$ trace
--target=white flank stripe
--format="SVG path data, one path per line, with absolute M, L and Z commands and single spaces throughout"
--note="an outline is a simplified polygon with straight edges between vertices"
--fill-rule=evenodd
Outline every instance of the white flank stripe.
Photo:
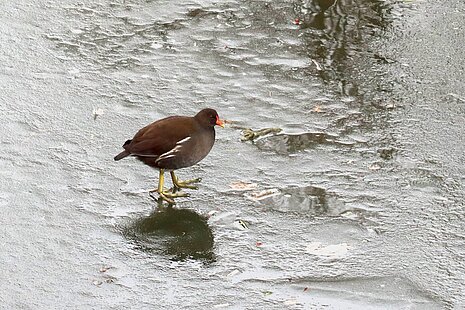
M 175 153 L 179 152 L 185 142 L 189 141 L 192 138 L 189 136 L 177 142 L 175 147 L 169 151 L 160 155 L 156 161 L 157 162 L 161 160 L 173 157 L 175 157 Z
M 189 141 L 191 138 L 190 136 L 187 137 L 177 142 L 176 145 L 180 145 L 185 142 Z

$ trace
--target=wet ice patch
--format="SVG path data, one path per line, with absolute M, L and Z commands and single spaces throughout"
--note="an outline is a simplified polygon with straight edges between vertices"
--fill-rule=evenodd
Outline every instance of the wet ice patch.
M 397 277 L 379 277 L 377 278 L 359 278 L 343 280 L 339 280 L 321 279 L 321 281 L 313 279 L 308 281 L 304 280 L 291 283 L 282 282 L 278 283 L 266 283 L 254 282 L 246 284 L 257 290 L 266 290 L 266 300 L 272 301 L 286 305 L 292 302 L 299 309 L 406 309 L 442 309 L 442 305 L 429 294 L 419 288 L 413 283 L 403 278 Z
M 329 277 L 316 278 L 312 276 L 294 279 L 275 271 L 259 269 L 255 271 L 260 277 L 250 277 L 250 274 L 246 275 L 236 272 L 234 276 L 241 278 L 232 283 L 240 282 L 242 287 L 248 290 L 262 293 L 262 300 L 279 305 L 284 305 L 288 308 L 292 306 L 298 309 L 393 309 L 443 309 L 442 305 L 428 292 L 409 280 L 401 277 L 360 277 L 341 279 Z

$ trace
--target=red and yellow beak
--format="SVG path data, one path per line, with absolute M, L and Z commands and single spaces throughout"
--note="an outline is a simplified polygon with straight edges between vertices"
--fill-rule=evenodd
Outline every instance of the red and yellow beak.
M 225 127 L 224 121 L 219 118 L 220 117 L 216 116 L 216 125 L 217 125 L 223 128 Z

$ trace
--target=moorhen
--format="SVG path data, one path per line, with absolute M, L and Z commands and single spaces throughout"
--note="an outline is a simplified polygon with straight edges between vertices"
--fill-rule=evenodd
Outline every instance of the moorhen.
M 171 192 L 164 190 L 164 171 L 169 169 L 172 180 L 175 189 L 187 188 L 196 189 L 198 188 L 190 184 L 200 182 L 200 178 L 185 181 L 181 181 L 174 175 L 174 170 L 191 166 L 202 160 L 210 151 L 215 141 L 215 133 L 214 126 L 217 125 L 224 127 L 224 123 L 219 117 L 216 111 L 210 108 L 206 108 L 197 113 L 194 117 L 180 116 L 171 116 L 154 122 L 138 131 L 132 140 L 128 140 L 123 144 L 124 151 L 115 156 L 113 160 L 117 161 L 131 155 L 148 165 L 159 170 L 159 179 L 158 188 L 150 192 L 159 192 L 160 198 L 171 204 L 175 203 L 173 198 L 180 197 L 186 197 L 188 194 Z

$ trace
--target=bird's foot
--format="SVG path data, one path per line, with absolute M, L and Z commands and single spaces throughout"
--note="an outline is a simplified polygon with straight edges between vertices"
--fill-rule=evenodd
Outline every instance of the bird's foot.
M 175 203 L 174 198 L 184 197 L 188 197 L 190 195 L 187 193 L 177 192 L 179 193 L 166 191 L 164 190 L 160 191 L 157 189 L 155 190 L 150 191 L 150 195 L 152 195 L 152 193 L 158 193 L 160 198 L 170 204 L 174 205 Z
M 179 181 L 177 178 L 173 183 L 175 188 L 179 189 L 184 188 L 194 189 L 197 190 L 198 188 L 198 187 L 194 185 L 190 185 L 193 183 L 197 183 L 201 182 L 202 179 L 200 178 L 196 178 L 194 179 L 183 181 Z

